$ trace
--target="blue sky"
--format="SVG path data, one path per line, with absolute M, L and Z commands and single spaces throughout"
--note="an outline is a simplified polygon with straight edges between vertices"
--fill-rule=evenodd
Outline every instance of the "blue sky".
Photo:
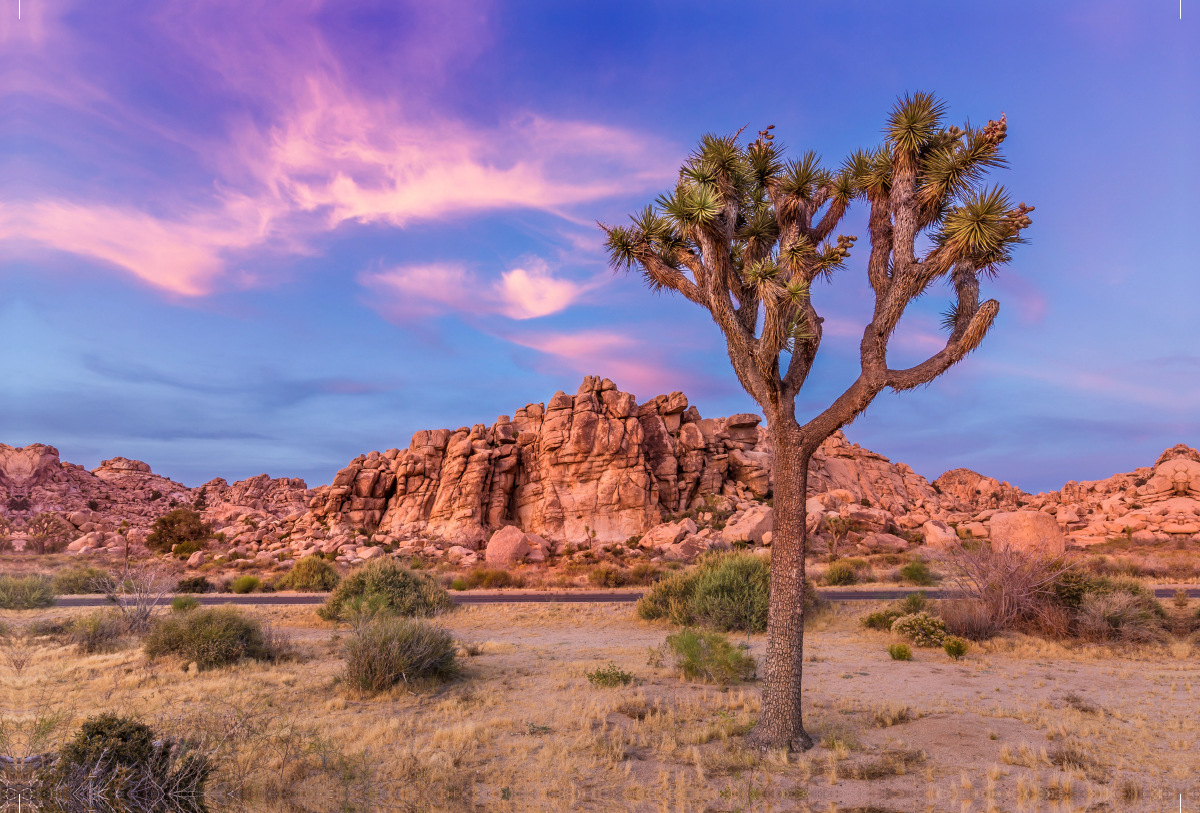
M 931 477 L 962 465 L 1036 491 L 1150 464 L 1164 446 L 1200 442 L 1200 284 L 1192 241 L 1200 176 L 1194 145 L 1200 120 L 1197 16 L 1168 2 L 860 3 L 699 4 L 689 3 L 402 3 L 62 2 L 5 0 L 0 27 L 0 396 L 0 443 L 53 443 L 74 463 L 124 454 L 188 484 L 267 473 L 323 483 L 355 453 L 404 445 L 416 429 L 480 423 L 577 386 L 584 373 L 608 376 L 643 399 L 682 388 L 706 417 L 756 409 L 731 374 L 719 334 L 705 313 L 607 269 L 595 220 L 616 223 L 669 187 L 674 171 L 700 134 L 776 125 L 778 140 L 794 151 L 817 150 L 834 167 L 851 149 L 876 145 L 885 113 L 905 91 L 932 90 L 949 104 L 952 122 L 1009 116 L 1008 168 L 993 177 L 1038 210 L 1012 265 L 984 287 L 1002 309 L 983 347 L 930 387 L 901 395 L 884 392 L 847 436 Z M 828 332 L 816 370 L 800 400 L 802 416 L 819 410 L 857 375 L 856 347 L 868 309 L 863 211 L 853 209 L 841 231 L 864 237 L 835 282 L 813 290 Z M 949 292 L 937 289 L 910 310 L 892 347 L 893 366 L 933 352 Z

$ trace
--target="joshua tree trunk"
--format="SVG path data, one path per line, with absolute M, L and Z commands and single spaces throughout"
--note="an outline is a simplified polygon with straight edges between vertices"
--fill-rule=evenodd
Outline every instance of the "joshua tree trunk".
M 803 598 L 805 578 L 807 473 L 811 453 L 794 418 L 777 417 L 768 425 L 775 455 L 775 481 L 773 491 L 774 519 L 772 542 L 766 660 L 765 664 L 761 721 L 748 738 L 750 742 L 765 748 L 777 748 L 786 744 L 795 750 L 806 750 L 814 744 L 803 728 L 801 703 L 804 608 Z

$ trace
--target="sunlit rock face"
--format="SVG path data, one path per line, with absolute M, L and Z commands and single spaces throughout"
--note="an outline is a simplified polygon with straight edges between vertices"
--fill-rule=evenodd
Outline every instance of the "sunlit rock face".
M 681 391 L 658 396 L 641 404 L 609 380 L 589 375 L 574 395 L 558 392 L 548 402 L 528 404 L 488 425 L 417 431 L 405 450 L 393 449 L 361 455 L 339 472 L 331 486 L 318 488 L 310 504 L 312 520 L 327 528 L 365 530 L 392 538 L 432 537 L 477 550 L 498 527 L 511 526 L 556 542 L 568 540 L 584 545 L 623 541 L 646 532 L 672 514 L 705 508 L 719 498 L 730 506 L 767 499 L 774 488 L 773 451 L 761 417 L 750 413 L 705 420 Z M 810 474 L 810 494 L 839 488 L 848 503 L 866 500 L 890 517 L 923 507 L 934 512 L 940 499 L 928 482 L 909 468 L 848 442 L 840 432 L 827 440 L 813 458 Z

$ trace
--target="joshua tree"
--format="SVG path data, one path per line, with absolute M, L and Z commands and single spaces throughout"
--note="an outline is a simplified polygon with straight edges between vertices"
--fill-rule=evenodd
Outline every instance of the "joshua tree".
M 31 519 L 25 529 L 27 538 L 38 554 L 43 554 L 56 551 L 68 543 L 73 530 L 72 526 L 55 513 L 44 512 L 37 515 Z
M 677 187 L 631 218 L 632 226 L 605 226 L 610 262 L 617 269 L 639 268 L 652 289 L 675 291 L 707 310 L 725 337 L 730 361 L 742 386 L 764 410 L 775 453 L 775 521 L 762 716 L 749 738 L 760 747 L 812 747 L 800 717 L 807 473 L 811 455 L 827 437 L 856 418 L 885 387 L 901 392 L 930 382 L 978 346 L 998 313 L 997 301 L 979 302 L 980 279 L 1007 262 L 1033 207 L 1011 204 L 1003 188 L 982 186 L 987 169 L 1004 165 L 999 149 L 1006 132 L 1006 117 L 980 128 L 944 126 L 945 105 L 927 93 L 900 99 L 889 116 L 882 146 L 854 153 L 835 171 L 824 169 L 813 152 L 786 162 L 768 127 L 743 147 L 736 136 L 706 136 L 681 168 Z M 856 237 L 831 235 L 855 198 L 868 204 L 870 251 L 865 268 L 876 304 L 860 344 L 861 374 L 845 392 L 804 425 L 797 420 L 794 405 L 822 342 L 822 321 L 809 297 L 809 285 L 840 270 Z M 950 335 L 940 351 L 916 366 L 893 370 L 887 363 L 887 347 L 908 305 L 941 279 L 953 287 L 954 301 L 943 322 Z

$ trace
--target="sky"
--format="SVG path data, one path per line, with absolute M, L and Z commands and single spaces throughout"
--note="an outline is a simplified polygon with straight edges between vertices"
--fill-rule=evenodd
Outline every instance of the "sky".
M 886 113 L 905 92 L 932 91 L 948 104 L 951 124 L 1008 117 L 1007 167 L 991 178 L 1035 209 L 1029 242 L 984 290 L 1001 311 L 982 347 L 928 387 L 902 394 L 884 391 L 846 436 L 931 478 L 964 466 L 1035 492 L 1152 464 L 1165 446 L 1200 443 L 1200 278 L 1194 240 L 1200 172 L 1195 144 L 1200 125 L 1200 4 L 1135 0 L 1028 2 L 572 2 L 227 0 L 20 0 L 0 0 L 0 443 L 51 443 L 66 460 L 92 467 L 116 455 L 148 461 L 155 471 L 190 485 L 267 473 L 325 483 L 354 455 L 406 445 L 415 430 L 483 423 L 576 387 L 587 373 L 607 377 L 642 400 L 681 389 L 706 418 L 759 409 L 733 377 L 719 332 L 705 311 L 608 268 L 597 221 L 616 224 L 672 186 L 679 165 L 703 133 L 754 132 L 769 124 L 791 156 L 813 149 L 834 169 L 853 149 L 878 145 Z M 838 231 L 862 238 L 844 270 L 812 291 L 826 327 L 820 358 L 798 402 L 798 418 L 815 415 L 858 376 L 857 346 L 872 306 L 865 278 L 865 212 L 856 204 Z M 940 348 L 949 288 L 935 288 L 910 308 L 891 344 L 891 366 L 917 362 Z

